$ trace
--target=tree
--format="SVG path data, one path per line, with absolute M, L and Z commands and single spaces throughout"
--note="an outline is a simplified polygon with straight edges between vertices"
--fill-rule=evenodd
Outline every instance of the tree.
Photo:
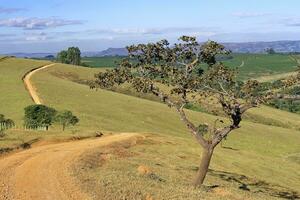
M 276 54 L 276 51 L 272 48 L 268 48 L 267 47 L 266 52 L 271 55 Z
M 79 120 L 76 116 L 75 117 L 71 111 L 66 110 L 64 111 L 58 112 L 56 116 L 55 117 L 55 121 L 62 125 L 62 130 L 64 131 L 66 127 L 72 125 L 72 126 L 76 125 L 79 121 Z
M 76 65 L 80 65 L 81 63 L 81 53 L 79 48 L 77 47 L 69 47 L 67 51 L 65 50 L 62 51 L 57 54 L 57 60 L 62 63 Z
M 14 127 L 15 125 L 14 121 L 10 119 L 6 119 L 4 115 L 2 114 L 0 114 L 0 131 L 3 131 Z
M 68 52 L 67 57 L 70 63 L 70 64 L 75 65 L 80 65 L 81 61 L 81 53 L 78 47 L 69 47 L 67 51 Z
M 181 120 L 186 126 L 191 134 L 196 140 L 202 148 L 202 156 L 200 165 L 195 179 L 193 183 L 195 187 L 203 184 L 215 147 L 234 130 L 239 129 L 243 114 L 249 109 L 256 107 L 277 96 L 274 91 L 278 91 L 278 88 L 269 88 L 254 80 L 249 80 L 245 82 L 241 82 L 236 80 L 237 71 L 224 65 L 222 62 L 216 60 L 216 56 L 231 54 L 223 46 L 213 41 L 209 41 L 202 45 L 198 43 L 195 37 L 182 36 L 177 44 L 171 45 L 166 39 L 155 43 L 133 45 L 128 47 L 129 58 L 124 60 L 119 67 L 105 72 L 101 72 L 95 75 L 96 79 L 91 85 L 91 88 L 108 88 L 125 83 L 130 83 L 138 92 L 151 93 L 160 98 L 162 102 L 175 110 L 179 115 Z M 229 120 L 217 119 L 212 123 L 205 121 L 196 123 L 190 120 L 184 108 L 188 104 L 199 104 L 203 107 L 207 106 L 214 107 L 221 110 Z M 299 74 L 284 81 L 285 87 L 289 87 L 300 81 L 300 72 Z M 204 103 L 210 99 L 216 100 L 216 104 L 209 104 Z M 199 73 L 199 64 L 206 64 L 206 66 Z M 170 91 L 166 91 L 166 85 Z
M 32 106 L 28 106 L 24 109 L 25 111 L 25 116 L 24 120 L 25 122 L 25 126 L 32 129 L 36 129 L 39 127 L 46 127 L 46 129 L 47 131 L 52 124 L 57 111 L 55 109 L 48 107 L 44 105 L 30 105 Z
M 57 60 L 62 63 L 69 64 L 70 63 L 68 59 L 68 52 L 64 50 L 60 52 L 57 54 Z

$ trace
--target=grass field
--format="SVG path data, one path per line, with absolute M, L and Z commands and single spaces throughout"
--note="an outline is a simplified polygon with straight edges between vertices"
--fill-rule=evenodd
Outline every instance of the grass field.
M 64 65 L 58 65 L 53 68 L 45 70 L 40 76 L 35 76 L 33 80 L 35 84 L 39 85 L 38 90 L 44 100 L 47 104 L 59 109 L 63 108 L 72 110 L 81 119 L 80 124 L 77 128 L 79 132 L 89 133 L 98 130 L 106 132 L 137 132 L 150 134 L 150 138 L 143 144 L 139 145 L 128 151 L 138 155 L 127 159 L 114 157 L 103 167 L 92 168 L 85 173 L 103 189 L 106 182 L 111 180 L 107 196 L 113 192 L 134 195 L 131 191 L 142 182 L 147 185 L 147 192 L 155 197 L 162 198 L 168 194 L 179 195 L 187 186 L 187 179 L 193 175 L 199 159 L 200 151 L 198 146 L 188 134 L 185 128 L 174 111 L 160 103 L 102 90 L 93 91 L 87 86 L 70 81 L 66 78 L 61 78 L 64 72 L 68 74 L 72 73 L 82 77 L 86 76 L 91 77 L 94 72 L 90 72 L 83 68 Z M 252 182 L 253 191 L 259 190 L 257 184 L 261 181 L 265 181 L 269 188 L 260 194 L 265 195 L 280 195 L 279 189 L 292 195 L 292 190 L 300 192 L 299 165 L 298 161 L 300 150 L 298 143 L 300 136 L 300 132 L 292 128 L 298 126 L 299 116 L 285 112 L 278 111 L 271 108 L 262 108 L 262 110 L 258 109 L 252 111 L 255 115 L 264 116 L 270 120 L 275 119 L 286 124 L 289 128 L 284 128 L 246 121 L 242 122 L 242 128 L 232 134 L 227 140 L 226 145 L 230 149 L 218 148 L 212 164 L 212 169 L 218 172 L 239 177 L 238 173 L 250 178 L 244 181 Z M 166 182 L 154 182 L 150 178 L 134 175 L 138 164 L 145 164 L 151 167 L 158 175 L 167 180 Z M 245 198 L 244 191 L 235 188 L 234 184 L 239 185 L 238 181 L 224 181 L 221 186 L 234 195 L 238 194 Z M 215 117 L 207 114 L 190 111 L 188 113 L 194 121 L 201 121 L 208 118 L 212 121 Z M 209 174 L 208 185 L 219 181 L 222 175 L 214 175 L 213 171 Z M 157 187 L 164 187 L 163 192 L 156 195 Z M 192 199 L 204 195 L 203 194 L 195 194 Z M 185 158 L 184 164 L 180 156 Z M 121 184 L 127 186 L 120 189 Z M 152 140 L 156 141 L 152 146 Z M 114 175 L 109 175 L 112 171 Z M 174 186 L 174 182 L 179 183 Z
M 23 114 L 23 110 L 25 106 L 32 104 L 32 101 L 29 95 L 24 86 L 22 79 L 26 72 L 30 71 L 30 70 L 35 68 L 46 64 L 47 62 L 43 61 L 29 60 L 10 58 L 4 60 L 0 62 L 0 88 L 1 96 L 0 94 L 1 109 L 0 113 L 5 114 L 9 118 L 13 118 L 19 126 L 21 123 Z
M 297 62 L 294 58 L 289 55 L 285 55 L 277 54 L 273 55 L 261 54 L 232 54 L 233 58 L 228 60 L 223 61 L 227 66 L 234 67 L 239 67 L 239 75 L 240 79 L 255 78 L 263 77 L 259 79 L 262 80 L 270 81 L 278 79 L 283 78 L 285 76 L 280 74 L 285 73 L 296 71 Z M 90 57 L 88 58 L 83 58 L 83 63 L 87 64 L 91 67 L 116 67 L 118 62 L 120 62 L 123 57 Z
M 19 141 L 37 138 L 52 139 L 67 139 L 65 138 L 92 136 L 97 130 L 105 133 L 136 132 L 143 134 L 146 138 L 133 147 L 119 145 L 114 147 L 87 152 L 76 166 L 73 166 L 73 171 L 82 183 L 83 188 L 94 194 L 96 198 L 114 199 L 121 197 L 129 199 L 144 199 L 148 194 L 155 199 L 266 199 L 297 197 L 300 193 L 300 169 L 299 165 L 300 155 L 300 131 L 298 131 L 300 116 L 266 107 L 258 108 L 250 112 L 250 118 L 243 121 L 241 128 L 230 135 L 224 144 L 225 148 L 218 147 L 212 161 L 211 170 L 208 175 L 206 185 L 218 184 L 218 187 L 199 190 L 195 190 L 190 187 L 190 179 L 197 169 L 201 151 L 198 145 L 188 133 L 186 129 L 175 112 L 164 104 L 131 96 L 103 90 L 91 90 L 87 85 L 81 84 L 84 80 L 93 78 L 94 73 L 104 69 L 94 69 L 58 64 L 33 76 L 33 82 L 37 87 L 38 92 L 45 103 L 57 109 L 69 109 L 81 119 L 79 125 L 69 129 L 63 133 L 54 127 L 50 132 L 42 132 L 38 131 L 28 132 L 17 130 L 8 131 L 6 136 L 0 140 L 0 146 L 16 145 Z M 14 85 L 21 91 L 14 98 L 27 98 L 25 90 L 20 88 L 19 81 L 20 77 L 14 74 L 23 74 L 21 65 L 27 66 L 33 64 L 26 60 L 19 60 L 20 65 L 11 72 L 10 79 L 14 79 Z M 187 112 L 193 121 L 213 120 L 217 117 L 211 115 L 192 111 Z M 10 115 L 10 111 L 16 108 L 15 103 L 7 103 L 4 112 L 8 117 L 21 119 L 23 109 Z M 154 172 L 149 175 L 139 175 L 136 168 L 141 165 L 146 165 Z M 31 102 L 29 98 L 22 106 Z M 16 60 L 6 60 L 14 64 Z M 11 67 L 8 62 L 6 68 Z M 9 91 L 15 90 L 11 87 Z M 104 161 L 102 155 L 106 156 Z M 251 121 L 251 116 L 255 118 Z
M 242 79 L 249 78 L 256 78 L 260 76 L 274 75 L 277 74 L 291 72 L 296 70 L 297 68 L 297 63 L 294 58 L 288 55 L 274 54 L 275 55 L 261 54 L 233 54 L 234 58 L 223 62 L 226 64 L 232 67 L 239 67 L 239 75 Z
M 101 67 L 116 67 L 118 62 L 119 62 L 125 57 L 115 56 L 109 56 L 105 57 L 87 57 L 82 59 L 82 62 L 87 65 L 94 68 Z

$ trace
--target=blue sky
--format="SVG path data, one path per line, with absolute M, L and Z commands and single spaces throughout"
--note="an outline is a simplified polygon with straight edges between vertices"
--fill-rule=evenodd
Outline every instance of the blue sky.
M 110 47 L 121 47 L 133 43 L 153 41 L 165 38 L 174 42 L 182 34 L 196 36 L 201 42 L 210 39 L 222 42 L 241 42 L 287 40 L 300 40 L 300 0 L 294 0 L 205 0 L 0 0 L 0 53 L 23 52 L 56 52 L 69 46 L 78 46 L 84 51 L 98 51 Z

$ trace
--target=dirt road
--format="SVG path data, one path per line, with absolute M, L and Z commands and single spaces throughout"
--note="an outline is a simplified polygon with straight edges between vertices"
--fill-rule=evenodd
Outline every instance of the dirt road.
M 85 151 L 109 145 L 115 142 L 126 141 L 135 141 L 139 136 L 138 134 L 124 133 L 119 135 L 106 136 L 102 138 L 77 141 L 34 147 L 31 149 L 16 153 L 0 159 L 0 200 L 83 200 L 87 200 L 92 198 L 88 195 L 83 193 L 77 185 L 75 180 L 70 174 L 69 167 L 77 162 L 77 160 Z
M 52 66 L 56 64 L 48 64 L 50 65 L 46 65 L 42 67 L 36 69 L 32 71 L 27 74 L 26 75 L 23 80 L 25 85 L 25 86 L 29 92 L 30 95 L 34 102 L 34 103 L 38 104 L 42 104 L 42 102 L 37 93 L 36 90 L 33 85 L 30 81 L 30 79 L 32 76 L 33 75 L 37 72 L 44 69 Z

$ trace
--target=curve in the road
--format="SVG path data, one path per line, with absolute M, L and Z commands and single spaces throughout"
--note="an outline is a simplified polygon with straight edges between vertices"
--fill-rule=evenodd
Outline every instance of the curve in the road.
M 56 64 L 54 64 L 53 62 L 53 64 L 49 64 L 38 68 L 31 71 L 25 75 L 23 79 L 25 86 L 29 93 L 31 97 L 35 104 L 42 104 L 42 102 L 38 95 L 36 90 L 32 83 L 31 84 L 30 78 L 37 72 L 50 67 Z
M 142 135 L 131 133 L 124 133 L 122 134 L 108 136 L 98 139 L 93 139 L 61 143 L 35 147 L 31 149 L 10 155 L 0 159 L 0 200 L 88 200 L 92 198 L 89 195 L 84 193 L 76 183 L 70 172 L 70 167 L 78 161 L 79 156 L 88 150 L 106 146 L 113 143 L 125 141 L 132 142 L 138 140 Z

